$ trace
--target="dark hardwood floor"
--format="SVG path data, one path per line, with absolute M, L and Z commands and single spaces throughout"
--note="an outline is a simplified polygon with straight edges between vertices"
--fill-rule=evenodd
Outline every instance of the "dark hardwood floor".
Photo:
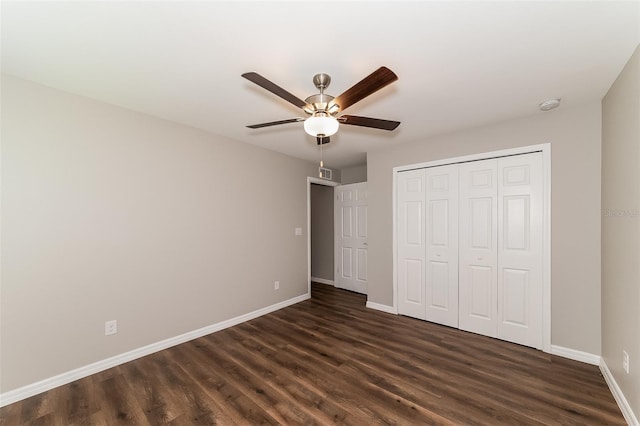
M 190 425 L 331 424 L 369 425 L 373 424 L 512 425 L 583 425 L 626 424 L 598 368 L 524 347 L 421 321 L 366 309 L 364 296 L 320 284 L 313 284 L 312 299 L 231 328 L 113 368 L 0 409 L 0 425 L 163 424 Z

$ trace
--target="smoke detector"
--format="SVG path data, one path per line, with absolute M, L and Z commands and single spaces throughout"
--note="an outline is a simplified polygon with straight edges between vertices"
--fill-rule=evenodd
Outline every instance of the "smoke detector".
M 539 109 L 542 111 L 548 111 L 557 108 L 560 104 L 561 98 L 554 98 L 556 99 L 552 99 L 546 100 L 539 104 Z

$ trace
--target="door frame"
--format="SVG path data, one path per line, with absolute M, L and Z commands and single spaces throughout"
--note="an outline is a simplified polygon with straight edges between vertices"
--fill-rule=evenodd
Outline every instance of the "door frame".
M 324 186 L 335 187 L 340 185 L 340 183 L 319 178 L 308 176 L 307 179 L 307 245 L 307 274 L 308 292 L 308 296 L 311 296 L 311 184 L 316 184 Z M 333 195 L 332 198 L 333 201 Z
M 551 354 L 551 143 L 545 143 L 475 154 L 395 167 L 393 169 L 392 195 L 393 233 L 392 239 L 393 245 L 393 312 L 398 315 L 397 249 L 397 209 L 398 205 L 397 190 L 397 180 L 399 172 L 423 168 L 428 168 L 452 164 L 483 160 L 538 152 L 542 152 L 543 194 L 543 267 L 542 272 L 543 278 L 542 301 L 542 350 Z

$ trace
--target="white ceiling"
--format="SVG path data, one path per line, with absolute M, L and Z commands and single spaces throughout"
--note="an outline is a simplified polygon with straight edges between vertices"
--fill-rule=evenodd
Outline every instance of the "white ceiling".
M 547 98 L 562 97 L 561 109 L 602 98 L 640 41 L 640 2 L 519 2 L 333 2 L 329 1 L 261 2 L 1 2 L 2 72 L 64 90 L 185 124 L 234 139 L 316 162 L 320 155 L 313 139 L 304 133 L 301 122 L 257 130 L 246 129 L 245 125 L 303 116 L 299 109 L 240 77 L 243 72 L 256 71 L 302 99 L 317 92 L 310 79 L 318 72 L 330 73 L 333 81 L 326 93 L 338 95 L 383 64 L 397 73 L 400 80 L 346 110 L 350 114 L 401 121 L 400 127 L 393 132 L 343 125 L 323 152 L 327 167 L 339 168 L 364 163 L 367 150 L 421 140 L 434 135 L 539 113 L 536 106 Z

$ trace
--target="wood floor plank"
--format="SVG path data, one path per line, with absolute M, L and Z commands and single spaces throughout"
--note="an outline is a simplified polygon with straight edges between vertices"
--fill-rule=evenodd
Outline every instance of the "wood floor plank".
M 101 399 L 104 403 L 101 406 L 101 410 L 105 417 L 107 424 L 129 424 L 134 425 L 147 423 L 146 418 L 139 406 L 132 389 L 128 382 L 126 377 L 121 374 L 118 374 L 100 382 Z M 120 366 L 115 368 L 120 371 Z
M 297 382 L 303 381 L 311 383 L 325 391 L 331 398 L 352 411 L 356 419 L 360 419 L 360 424 L 364 421 L 373 421 L 391 424 L 396 423 L 393 416 L 388 416 L 388 410 L 383 404 L 375 403 L 380 401 L 380 392 L 377 388 L 374 393 L 367 395 L 367 398 L 362 398 L 361 386 L 356 378 L 341 375 L 334 360 L 327 361 L 328 356 L 326 352 L 318 352 L 305 345 L 299 346 L 292 343 L 285 346 L 274 361 L 290 369 Z M 271 322 L 267 325 L 271 331 L 269 335 L 287 341 L 291 341 L 290 334 L 278 334 L 276 330 L 277 326 Z M 251 325 L 258 327 L 262 325 L 260 321 L 253 321 Z M 399 413 L 394 413 L 395 417 L 400 418 Z M 257 328 L 262 333 L 263 328 Z
M 144 413 L 148 421 L 153 424 L 161 424 L 169 422 L 179 414 L 168 406 L 167 399 L 171 394 L 167 395 L 166 388 L 159 383 L 157 372 L 153 367 L 153 363 L 129 363 L 124 370 L 138 404 Z
M 366 297 L 320 284 L 313 284 L 311 299 L 227 329 L 113 368 L 0 409 L 0 426 L 29 425 L 110 425 L 119 424 L 158 425 L 162 424 L 183 425 L 334 424 L 357 425 L 389 424 L 476 425 L 625 425 L 624 419 L 597 367 L 562 358 L 529 348 L 406 317 L 392 315 L 365 308 Z
M 183 358 L 188 358 L 193 361 L 181 365 L 189 376 L 203 388 L 209 397 L 217 401 L 221 401 L 221 405 L 225 411 L 234 422 L 239 423 L 243 421 L 254 424 L 278 424 L 278 421 L 265 411 L 250 398 L 245 395 L 245 390 L 236 377 L 232 360 L 224 358 L 215 359 L 208 347 L 201 342 L 191 345 L 181 345 L 175 349 L 182 353 Z
M 238 327 L 228 331 L 229 335 L 242 346 L 236 349 L 231 347 L 228 353 L 245 368 L 255 372 L 260 375 L 261 379 L 268 383 L 279 393 L 279 397 L 286 404 L 292 407 L 298 407 L 306 413 L 304 424 L 318 423 L 323 424 L 335 422 L 344 423 L 348 415 L 348 411 L 341 407 L 326 400 L 326 395 L 303 382 L 290 380 L 290 372 L 274 363 L 270 359 L 277 355 L 272 351 L 252 338 L 249 327 Z M 256 352 L 261 353 L 259 357 L 253 356 Z
M 246 398 L 274 419 L 278 424 L 296 424 L 308 422 L 308 420 L 301 411 L 294 406 L 288 406 L 280 403 L 281 397 L 275 388 L 248 369 L 235 357 L 233 348 L 235 341 L 229 332 L 217 336 L 215 343 L 204 340 L 202 348 L 208 359 L 217 365 L 227 362 L 224 369 L 224 379 L 235 385 Z M 216 350 L 224 347 L 224 351 Z

